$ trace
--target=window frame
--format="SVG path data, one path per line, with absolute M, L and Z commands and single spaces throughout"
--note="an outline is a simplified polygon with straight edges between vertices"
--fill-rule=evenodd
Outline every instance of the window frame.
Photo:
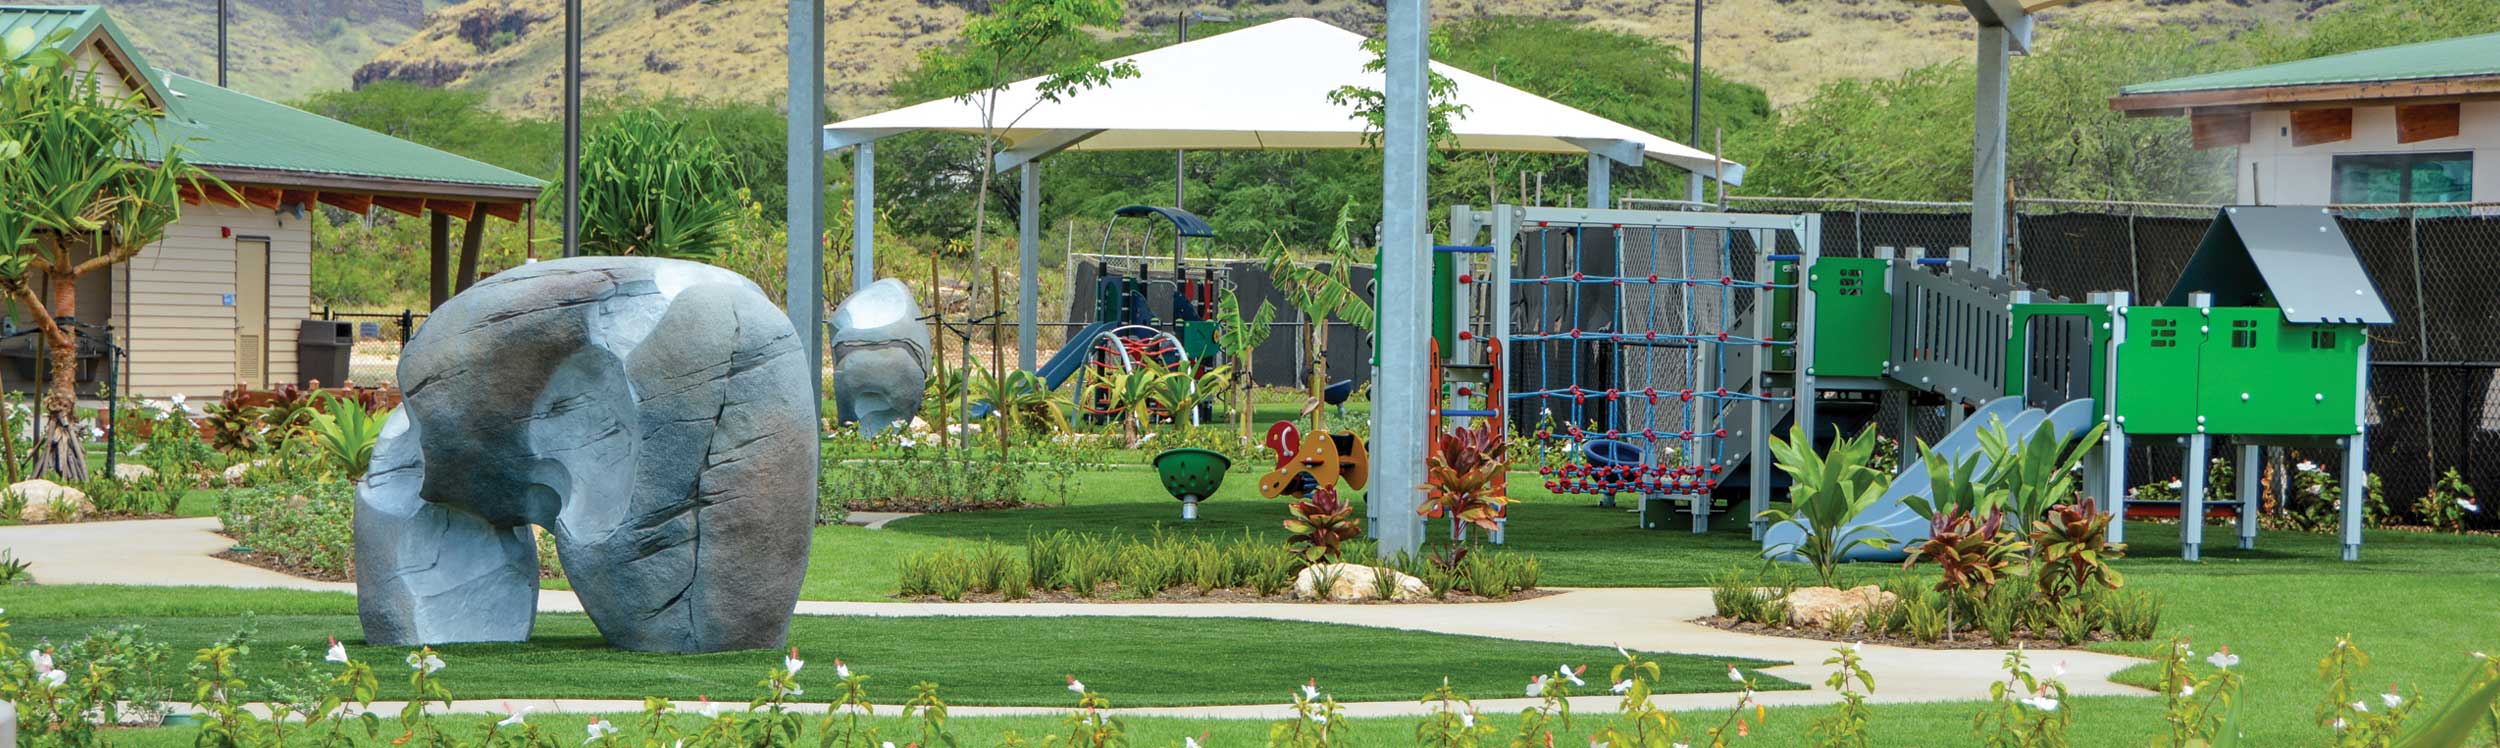
M 2469 185 L 2477 175 L 2474 170 L 2475 154 L 2473 150 L 2444 151 L 2416 151 L 2332 154 L 2329 166 L 2331 202 L 2343 202 L 2344 167 L 2348 161 L 2380 162 L 2386 168 L 2396 169 L 2401 176 L 2398 182 L 2398 198 L 2389 204 L 2416 204 L 2413 198 L 2415 169 L 2425 162 L 2463 161 Z

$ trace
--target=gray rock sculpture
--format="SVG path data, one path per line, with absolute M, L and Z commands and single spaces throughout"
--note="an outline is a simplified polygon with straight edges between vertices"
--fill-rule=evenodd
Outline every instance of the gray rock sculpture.
M 573 258 L 525 265 L 478 283 L 439 307 L 408 346 L 398 369 L 407 400 L 388 420 L 358 493 L 354 527 L 360 615 L 368 642 L 388 645 L 527 640 L 539 594 L 535 525 L 550 533 L 582 607 L 609 643 L 630 650 L 694 653 L 782 646 L 808 560 L 819 460 L 809 358 L 786 317 L 754 284 L 729 271 L 692 262 L 649 258 Z
M 909 288 L 901 280 L 889 278 L 878 281 L 842 302 L 828 321 L 835 330 L 830 338 L 837 417 L 844 422 L 856 423 L 862 434 L 872 436 L 896 424 L 907 424 L 919 410 L 930 369 L 930 331 Z

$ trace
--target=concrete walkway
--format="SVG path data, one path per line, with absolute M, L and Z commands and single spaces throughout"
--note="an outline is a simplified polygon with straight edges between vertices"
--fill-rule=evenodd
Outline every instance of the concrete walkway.
M 915 617 L 922 616 L 1251 618 L 1361 626 L 1778 662 L 1762 671 L 1813 689 L 1759 694 L 1760 702 L 1771 705 L 1834 703 L 1838 697 L 1821 686 L 1834 642 L 1732 632 L 1692 622 L 1713 612 L 1707 588 L 1585 588 L 1532 599 L 1501 603 L 1372 605 L 1272 603 L 945 603 L 800 601 L 795 611 L 801 615 Z M 38 583 L 272 587 L 353 593 L 351 583 L 311 581 L 209 556 L 231 546 L 213 518 L 0 527 L 0 546 L 31 563 Z M 2003 650 L 1932 650 L 1866 645 L 1860 655 L 1882 685 L 1871 701 L 1889 703 L 1987 699 L 1989 684 L 2002 678 Z M 2062 666 L 2066 685 L 2075 695 L 2151 695 L 2146 691 L 2112 682 L 2108 677 L 2142 660 L 2079 650 L 2036 651 L 2033 670 L 2045 675 Z M 540 712 L 635 712 L 640 701 L 499 699 L 455 704 L 455 711 L 486 713 L 532 705 Z M 1290 716 L 1286 704 L 1122 709 L 1136 715 L 1274 719 Z M 1675 709 L 1726 708 L 1737 700 L 1736 693 L 1659 695 L 1658 704 Z M 1394 716 L 1421 713 L 1422 706 L 1410 701 L 1345 704 L 1348 716 Z M 569 591 L 543 591 L 539 607 L 545 612 L 579 612 L 581 606 Z M 960 707 L 957 715 L 1056 714 L 1057 707 Z M 1527 699 L 1485 699 L 1477 707 L 1489 711 L 1515 711 L 1534 703 Z M 1611 710 L 1614 699 L 1603 694 L 1574 699 L 1574 709 Z M 1591 678 L 1591 689 L 1602 689 L 1601 678 Z M 1591 662 L 1593 672 L 1609 663 Z

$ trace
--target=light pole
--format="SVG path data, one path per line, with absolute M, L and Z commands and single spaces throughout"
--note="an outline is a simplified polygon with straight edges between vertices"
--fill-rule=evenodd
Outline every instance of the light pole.
M 578 0 L 568 0 L 564 3 L 563 136 L 563 230 L 562 257 L 572 257 L 580 255 L 580 215 L 581 105 L 582 3 Z
M 1235 19 L 1227 13 L 1204 11 L 1191 11 L 1180 15 L 1178 26 L 1178 42 L 1185 43 L 1189 40 L 1189 25 L 1194 21 L 1218 23 L 1230 23 Z M 1186 150 L 1175 149 L 1174 208 L 1184 208 Z M 1185 239 L 1175 233 L 1175 273 L 1181 273 L 1180 263 Z
M 1704 0 L 1694 0 L 1692 46 L 1692 62 L 1689 74 L 1689 106 L 1690 132 L 1688 144 L 1698 147 L 1702 128 L 1702 86 L 1700 77 L 1702 73 L 1703 18 Z M 1687 200 L 1695 205 L 1701 203 L 1705 196 L 1701 173 L 1693 170 L 1688 177 Z

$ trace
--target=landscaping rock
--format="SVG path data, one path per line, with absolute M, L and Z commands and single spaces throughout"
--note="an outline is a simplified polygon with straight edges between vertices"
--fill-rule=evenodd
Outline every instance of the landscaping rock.
M 1806 626 L 1821 625 L 1840 613 L 1862 618 L 1868 611 L 1898 603 L 1898 597 L 1873 585 L 1865 585 L 1845 590 L 1829 587 L 1805 587 L 1791 592 L 1786 599 L 1789 609 L 1789 621 L 1795 625 Z
M 113 478 L 123 482 L 142 480 L 153 477 L 157 474 L 155 470 L 149 466 L 124 462 L 126 463 L 116 463 L 113 470 Z
M 929 369 L 930 333 L 910 289 L 899 279 L 888 278 L 874 283 L 845 300 L 828 320 L 834 331 L 830 339 L 830 362 L 835 370 L 834 391 L 838 421 L 857 423 L 861 434 L 871 437 L 896 424 L 910 422 L 924 396 Z
M 241 485 L 250 471 L 261 467 L 269 462 L 265 459 L 257 459 L 232 465 L 224 469 L 221 474 L 222 479 L 229 485 Z
M 819 465 L 810 359 L 783 311 L 752 283 L 730 271 L 686 261 L 621 257 L 565 259 L 528 264 L 482 281 L 440 306 L 406 348 L 398 369 L 407 400 L 387 421 L 358 494 L 354 533 L 360 612 L 367 641 L 386 646 L 527 639 L 534 618 L 539 569 L 532 525 L 550 533 L 583 609 L 611 645 L 641 651 L 701 652 L 782 647 L 808 561 Z
M 1429 588 L 1418 578 L 1390 569 L 1359 564 L 1340 563 L 1315 565 L 1304 569 L 1297 575 L 1294 585 L 1294 596 L 1300 599 L 1322 599 L 1334 601 L 1369 600 L 1378 599 L 1378 574 L 1392 574 L 1396 592 L 1390 598 L 1399 602 L 1429 597 Z M 1317 594 L 1320 580 L 1331 575 L 1335 575 L 1324 598 Z
M 94 511 L 94 504 L 82 491 L 43 479 L 32 479 L 9 485 L 6 489 L 7 493 L 24 499 L 25 508 L 20 518 L 27 522 L 61 522 L 74 521 Z

